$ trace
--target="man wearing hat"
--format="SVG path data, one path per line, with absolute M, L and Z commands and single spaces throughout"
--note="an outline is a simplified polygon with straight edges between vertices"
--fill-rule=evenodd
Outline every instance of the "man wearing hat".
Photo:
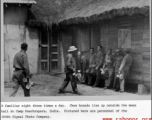
M 63 83 L 59 89 L 59 93 L 64 93 L 67 86 L 70 81 L 71 81 L 71 83 L 72 89 L 74 94 L 79 94 L 80 96 L 80 94 L 77 89 L 77 85 L 75 77 L 74 73 L 75 75 L 76 71 L 76 61 L 74 56 L 75 56 L 77 49 L 75 46 L 70 46 L 69 50 L 67 51 L 69 52 L 67 56 L 66 67 L 65 65 L 66 78 L 65 78 Z
M 125 83 L 127 78 L 129 74 L 129 73 L 132 63 L 133 59 L 132 61 L 132 56 L 130 54 L 130 50 L 129 49 L 125 49 L 125 51 L 124 49 L 125 55 L 123 59 L 119 69 L 119 73 L 122 73 L 123 77 L 124 78 L 120 80 L 120 92 L 124 92 L 125 88 L 123 87 L 125 87 Z
M 123 57 L 121 53 L 121 50 L 119 49 L 118 48 L 115 52 L 116 56 L 115 58 L 114 65 L 113 63 L 115 73 L 114 74 L 114 81 L 113 88 L 117 91 L 120 89 L 120 85 L 119 80 L 117 77 L 119 69 L 120 66 L 122 61 Z

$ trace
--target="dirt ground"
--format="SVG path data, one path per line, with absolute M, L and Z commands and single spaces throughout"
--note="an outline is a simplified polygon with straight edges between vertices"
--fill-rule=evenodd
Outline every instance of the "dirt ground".
M 64 77 L 50 76 L 52 75 L 46 74 L 40 74 L 38 75 L 33 75 L 33 76 L 30 81 L 36 84 L 36 85 L 31 88 L 31 97 L 40 96 L 77 96 L 77 95 L 72 93 L 72 90 L 70 82 L 66 90 L 67 92 L 63 94 L 58 94 L 58 90 L 64 79 Z M 93 88 L 90 86 L 89 86 L 82 84 L 77 84 L 78 90 L 81 94 L 81 96 L 103 96 L 118 95 L 123 96 L 125 95 L 138 96 L 138 95 L 134 93 L 130 93 L 124 92 L 125 93 L 116 92 L 112 90 L 106 89 L 106 90 L 102 88 Z M 7 82 L 9 83 L 5 83 L 5 89 L 4 87 L 5 95 L 5 96 L 9 96 L 9 95 L 11 88 L 11 83 Z M 23 95 L 23 91 L 21 87 L 20 88 L 16 96 L 17 97 L 22 97 Z

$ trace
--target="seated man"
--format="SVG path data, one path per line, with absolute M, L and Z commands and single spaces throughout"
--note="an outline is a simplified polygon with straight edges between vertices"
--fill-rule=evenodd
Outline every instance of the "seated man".
M 125 51 L 125 55 L 123 59 L 119 69 L 119 73 L 123 75 L 123 79 L 120 79 L 120 92 L 124 92 L 125 88 L 125 83 L 127 78 L 129 74 L 129 73 L 132 63 L 133 60 L 131 55 L 130 54 L 130 50 L 129 49 L 125 49 L 124 53 Z
M 100 70 L 103 66 L 104 60 L 104 56 L 103 49 L 101 45 L 98 45 L 97 49 L 96 60 L 96 64 L 95 62 L 96 66 L 96 69 L 95 67 L 96 71 L 96 78 L 95 83 L 93 87 L 99 87 L 101 82 L 101 71 Z
M 88 78 L 87 84 L 89 85 L 93 85 L 94 84 L 93 79 L 95 76 L 95 62 L 96 54 L 94 52 L 94 48 L 90 48 L 90 52 L 89 61 L 89 67 L 87 71 L 86 70 L 86 74 Z M 87 79 L 87 78 L 86 77 L 86 79 Z
M 113 65 L 114 65 L 114 71 L 115 69 L 114 78 L 114 82 L 113 86 L 114 90 L 118 91 L 120 88 L 119 78 L 117 77 L 119 69 L 120 66 L 122 61 L 123 57 L 121 53 L 120 49 L 118 49 L 114 52 L 116 53 L 116 57 Z
M 83 55 L 82 57 L 81 51 L 78 51 L 77 54 L 77 60 L 76 61 L 77 65 L 76 63 L 77 67 L 77 72 L 80 72 L 82 77 L 80 78 L 79 82 L 81 83 L 85 83 L 86 75 L 86 67 L 87 69 L 86 63 L 86 59 Z
M 105 88 L 109 88 L 109 89 L 113 87 L 113 76 L 114 70 L 113 65 L 114 59 L 112 53 L 112 49 L 108 49 L 107 54 L 106 54 L 104 63 L 103 67 L 104 71 L 106 71 L 108 74 L 108 78 L 105 82 Z

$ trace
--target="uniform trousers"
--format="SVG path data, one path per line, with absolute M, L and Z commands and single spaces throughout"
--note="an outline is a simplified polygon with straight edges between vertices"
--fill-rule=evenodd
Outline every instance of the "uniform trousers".
M 69 72 L 70 73 L 66 73 L 66 77 L 63 82 L 60 88 L 58 89 L 63 92 L 64 92 L 70 81 L 71 81 L 71 83 L 72 89 L 74 93 L 78 93 L 77 84 L 75 76 L 73 76 L 73 73 Z
M 113 86 L 113 82 L 114 68 L 112 67 L 108 67 L 106 68 L 105 69 L 105 70 L 108 74 L 108 78 L 105 82 L 105 87 L 107 87 L 112 88 Z
M 10 97 L 15 97 L 17 93 L 20 86 L 21 86 L 24 92 L 24 96 L 27 97 L 31 96 L 30 95 L 30 89 L 28 89 L 26 88 L 26 84 L 23 80 L 25 77 L 24 73 L 23 75 L 23 70 L 17 70 L 19 71 L 14 71 L 12 78 L 12 82 L 13 86 L 10 94 Z

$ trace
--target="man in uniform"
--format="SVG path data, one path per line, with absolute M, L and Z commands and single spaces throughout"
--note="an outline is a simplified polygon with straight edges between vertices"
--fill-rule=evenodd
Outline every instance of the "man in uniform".
M 93 79 L 95 76 L 95 69 L 96 63 L 95 65 L 96 60 L 95 62 L 96 58 L 96 54 L 94 52 L 94 48 L 90 48 L 90 52 L 89 61 L 89 67 L 87 71 L 86 71 L 88 78 L 87 84 L 89 85 L 93 85 L 94 83 Z
M 104 56 L 103 49 L 101 45 L 98 45 L 97 49 L 96 60 L 96 69 L 95 67 L 96 71 L 96 79 L 95 83 L 93 87 L 98 87 L 100 84 L 101 77 L 101 73 L 100 68 L 104 67 L 103 66 L 104 60 Z
M 113 86 L 114 90 L 118 91 L 120 88 L 119 78 L 117 77 L 119 69 L 120 66 L 122 61 L 123 57 L 121 53 L 121 50 L 119 49 L 118 48 L 115 52 L 116 56 L 115 60 L 113 66 L 114 64 L 114 72 L 115 70 L 114 77 L 114 82 Z
M 20 86 L 21 84 L 21 88 L 22 86 L 24 92 L 24 96 L 26 97 L 30 96 L 30 90 L 26 88 L 26 84 L 24 80 L 29 77 L 30 70 L 29 69 L 28 57 L 26 53 L 28 46 L 26 43 L 22 43 L 21 46 L 21 51 L 16 54 L 14 58 L 13 64 L 13 68 L 15 68 L 15 70 L 14 70 L 12 78 L 13 86 L 10 96 L 11 97 L 15 97 Z
M 59 92 L 57 93 L 64 93 L 66 88 L 70 81 L 71 81 L 71 84 L 74 95 L 75 94 L 81 95 L 80 94 L 77 89 L 77 85 L 75 76 L 76 72 L 76 61 L 74 56 L 75 56 L 77 48 L 74 47 L 76 46 L 70 46 L 69 50 L 67 51 L 69 52 L 67 56 L 66 66 L 65 67 L 66 77 L 63 82 L 60 88 L 59 87 Z
M 124 92 L 125 88 L 125 83 L 127 78 L 129 74 L 129 73 L 132 63 L 133 59 L 132 61 L 132 56 L 130 54 L 130 50 L 129 49 L 125 49 L 124 53 L 125 51 L 125 55 L 120 66 L 119 71 L 120 75 L 122 72 L 123 78 L 124 79 L 120 80 L 120 92 Z
M 108 78 L 105 82 L 105 88 L 111 89 L 113 86 L 113 76 L 114 70 L 113 65 L 114 59 L 112 53 L 112 49 L 108 49 L 107 53 L 105 57 L 104 65 L 103 66 L 104 71 L 106 71 L 108 75 Z
M 85 57 L 81 54 L 81 51 L 78 51 L 77 54 L 77 65 L 76 63 L 77 67 L 77 72 L 79 72 L 79 70 L 82 75 L 82 77 L 81 77 L 79 82 L 81 83 L 85 83 L 86 75 L 86 70 L 87 66 L 86 65 L 86 61 Z

